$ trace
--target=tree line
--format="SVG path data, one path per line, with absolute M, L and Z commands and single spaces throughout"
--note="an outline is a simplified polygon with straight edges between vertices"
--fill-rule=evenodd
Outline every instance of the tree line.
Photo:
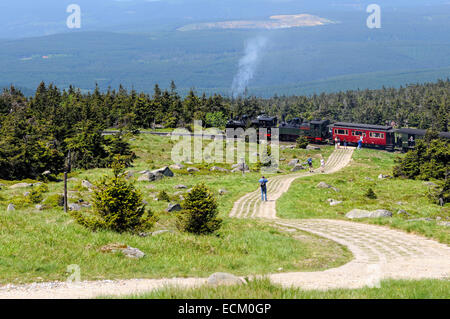
M 189 127 L 194 120 L 202 120 L 206 127 L 224 127 L 228 119 L 246 115 L 253 117 L 263 113 L 287 118 L 300 117 L 308 120 L 316 118 L 363 123 L 379 124 L 394 121 L 400 126 L 408 126 L 447 132 L 450 109 L 450 79 L 431 83 L 411 85 L 397 89 L 361 90 L 306 96 L 275 96 L 269 99 L 247 96 L 234 99 L 217 94 L 211 96 L 199 95 L 192 89 L 185 97 L 179 96 L 174 82 L 164 91 L 156 84 L 152 94 L 119 88 L 102 91 L 97 87 L 91 92 L 84 92 L 71 86 L 62 90 L 51 84 L 40 83 L 33 97 L 27 97 L 13 86 L 3 90 L 0 96 L 0 179 L 39 178 L 45 170 L 56 174 L 62 171 L 69 149 L 74 168 L 107 167 L 118 153 L 126 165 L 130 165 L 135 156 L 121 134 L 107 138 L 101 134 L 107 128 L 114 128 L 125 131 L 134 131 L 141 128 L 146 129 L 161 125 L 172 128 Z

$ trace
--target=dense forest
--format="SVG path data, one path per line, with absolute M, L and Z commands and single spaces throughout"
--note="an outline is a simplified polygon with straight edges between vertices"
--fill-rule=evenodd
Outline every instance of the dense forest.
M 272 115 L 310 119 L 317 118 L 365 123 L 379 124 L 394 121 L 400 126 L 407 126 L 440 131 L 448 131 L 450 108 L 450 79 L 433 83 L 412 85 L 396 89 L 362 90 L 307 96 L 286 96 L 264 99 L 255 97 L 227 98 L 217 94 L 208 97 L 204 95 L 198 96 L 192 89 L 184 99 L 178 94 L 174 81 L 166 91 L 155 85 L 153 95 L 125 90 L 122 86 L 116 90 L 101 91 L 98 87 L 92 92 L 84 93 L 72 87 L 62 91 L 52 84 L 40 83 L 33 97 L 27 98 L 20 91 L 13 87 L 4 90 L 0 97 L 0 179 L 38 178 L 47 171 L 57 174 L 63 169 L 66 156 L 70 152 L 74 168 L 106 167 L 118 153 L 129 166 L 134 156 L 120 134 L 113 137 L 102 137 L 102 131 L 107 128 L 116 128 L 131 132 L 140 128 L 151 128 L 158 124 L 167 127 L 189 127 L 193 120 L 203 120 L 205 126 L 216 126 L 223 127 L 227 119 L 244 115 L 255 116 L 262 113 Z

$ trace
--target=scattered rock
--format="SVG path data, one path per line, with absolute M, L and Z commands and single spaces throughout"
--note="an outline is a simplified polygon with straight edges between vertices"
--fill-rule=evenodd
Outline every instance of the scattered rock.
M 170 168 L 176 170 L 180 170 L 185 168 L 185 166 L 181 164 L 174 164 L 170 166 Z
M 370 211 L 358 209 L 353 209 L 348 214 L 347 212 L 346 217 L 350 219 L 369 218 L 371 218 L 392 217 L 392 212 L 382 209 L 370 212 Z
M 25 192 L 24 195 L 26 197 L 30 195 L 30 192 Z
M 234 275 L 226 273 L 222 273 L 218 272 L 213 274 L 209 277 L 207 281 L 208 285 L 213 286 L 228 285 L 232 285 L 245 284 L 244 280 Z
M 351 219 L 356 218 L 367 218 L 370 216 L 370 212 L 366 210 L 356 209 L 354 209 L 352 210 L 346 214 L 346 217 Z
M 289 166 L 295 167 L 298 163 L 299 165 L 299 161 L 298 159 L 294 159 L 292 160 L 288 163 L 288 167 Z
M 9 204 L 7 208 L 7 211 L 15 211 L 15 205 L 13 204 Z
M 365 177 L 366 180 L 370 181 L 374 181 L 375 180 L 369 177 Z
M 73 203 L 69 203 L 68 206 L 69 210 L 74 211 L 79 211 L 81 210 L 81 206 L 78 204 Z
M 52 173 L 48 170 L 45 171 L 41 174 L 45 176 L 46 176 L 51 174 Z
M 30 183 L 17 183 L 19 184 L 15 184 L 9 187 L 12 189 L 16 189 L 21 188 L 31 187 L 34 185 Z
M 229 170 L 221 167 L 214 166 L 209 170 L 212 171 L 227 172 L 229 172 Z
M 284 158 L 280 158 L 280 160 L 281 162 L 287 160 Z
M 158 169 L 151 172 L 152 173 L 155 175 L 159 175 L 160 174 L 164 176 L 165 177 L 173 177 L 174 175 L 174 174 L 170 169 L 169 167 L 165 167 Z
M 169 204 L 167 209 L 165 210 L 168 212 L 181 211 L 182 209 L 181 205 L 177 203 L 173 204 Z
M 343 201 L 336 201 L 334 200 L 330 202 L 330 206 L 336 206 L 343 203 Z
M 174 233 L 174 231 L 168 230 L 159 230 L 154 232 L 153 231 L 152 236 L 156 236 L 166 233 Z
M 156 189 L 156 186 L 154 185 L 147 185 L 146 188 L 149 189 Z
M 142 170 L 144 171 L 140 171 L 139 174 L 143 175 L 149 173 L 151 172 L 148 170 Z
M 38 205 L 35 205 L 35 208 L 40 211 L 43 211 L 45 209 L 44 205 L 40 204 L 36 204 Z
M 87 180 L 83 180 L 81 184 L 83 188 L 84 187 L 90 189 L 94 187 L 94 185 L 88 181 Z
M 393 215 L 393 213 L 387 210 L 383 209 L 379 209 L 370 213 L 370 218 L 390 217 L 394 216 Z
M 306 149 L 309 150 L 320 150 L 321 148 L 317 146 L 309 145 L 307 145 Z
M 128 247 L 122 250 L 122 252 L 126 257 L 135 259 L 139 259 L 144 257 L 145 255 L 143 252 L 136 248 L 130 247 L 128 245 Z
M 332 188 L 332 186 L 324 182 L 320 182 L 316 187 L 319 188 Z
M 450 222 L 444 221 L 440 221 L 442 222 L 438 222 L 438 225 L 448 227 L 450 227 Z
M 191 167 L 187 168 L 187 171 L 190 173 L 197 172 L 201 171 L 197 168 L 195 167 Z
M 247 171 L 249 170 L 249 166 L 245 163 L 238 163 L 233 165 L 232 164 L 232 169 L 237 169 L 241 171 L 242 171 L 243 166 L 244 168 L 244 170 Z
M 224 195 L 228 193 L 229 192 L 225 189 L 220 189 L 219 191 L 219 195 Z
M 183 185 L 177 185 L 173 188 L 178 189 L 187 189 L 187 186 Z
M 300 164 L 296 164 L 291 170 L 291 172 L 296 172 L 301 170 L 305 170 L 305 167 L 304 166 Z
M 387 179 L 392 177 L 388 175 L 387 175 L 380 174 L 378 177 L 378 179 Z
M 398 209 L 397 215 L 404 216 L 405 216 L 409 217 L 410 215 L 406 210 L 400 209 L 399 211 Z
M 138 259 L 142 258 L 146 255 L 143 252 L 136 248 L 131 247 L 127 245 L 121 244 L 109 244 L 107 245 L 102 247 L 101 250 L 103 252 L 120 252 L 125 256 L 129 258 Z
M 73 181 L 77 181 L 80 179 L 73 177 L 69 178 L 66 180 L 69 182 Z
M 149 172 L 142 174 L 138 179 L 138 181 L 156 181 L 156 177 L 153 173 Z

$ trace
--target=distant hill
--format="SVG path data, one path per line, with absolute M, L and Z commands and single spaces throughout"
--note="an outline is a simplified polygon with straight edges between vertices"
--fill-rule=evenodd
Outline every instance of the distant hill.
M 55 83 L 59 88 L 66 88 L 71 84 L 84 90 L 92 90 L 97 82 L 102 90 L 110 86 L 114 88 L 122 84 L 128 88 L 151 92 L 155 82 L 166 88 L 173 79 L 182 93 L 194 87 L 199 92 L 218 92 L 231 95 L 231 87 L 246 51 L 246 43 L 257 37 L 263 37 L 267 44 L 256 52 L 258 62 L 248 82 L 248 92 L 263 96 L 286 93 L 293 94 L 305 94 L 335 91 L 353 88 L 377 88 L 383 86 L 395 86 L 450 77 L 450 39 L 447 34 L 450 27 L 450 6 L 434 7 L 430 6 L 419 10 L 383 10 L 382 29 L 368 29 L 365 24 L 366 12 L 352 11 L 326 12 L 319 14 L 321 18 L 340 23 L 300 28 L 289 28 L 272 30 L 250 29 L 223 29 L 188 31 L 181 32 L 174 30 L 137 33 L 89 32 L 74 32 L 14 40 L 0 40 L 0 77 L 5 84 L 13 83 L 19 87 L 35 88 L 42 80 Z

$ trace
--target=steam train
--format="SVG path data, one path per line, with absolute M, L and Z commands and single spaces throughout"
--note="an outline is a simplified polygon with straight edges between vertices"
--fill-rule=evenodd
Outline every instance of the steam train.
M 317 144 L 334 144 L 335 139 L 339 139 L 342 144 L 345 140 L 349 146 L 356 146 L 358 142 L 362 137 L 364 147 L 376 148 L 390 151 L 399 150 L 405 152 L 415 147 L 416 140 L 424 138 L 426 130 L 407 128 L 401 128 L 397 129 L 391 126 L 339 122 L 331 124 L 329 120 L 317 120 L 307 121 L 300 118 L 295 118 L 287 122 L 283 120 L 278 126 L 278 118 L 265 115 L 261 115 L 252 120 L 247 116 L 244 116 L 240 119 L 231 120 L 227 123 L 226 128 L 240 128 L 244 129 L 252 127 L 258 130 L 258 138 L 270 140 L 272 136 L 272 128 L 279 128 L 279 141 L 295 142 L 299 137 L 306 137 L 309 142 Z M 439 137 L 450 139 L 450 132 L 440 132 Z

